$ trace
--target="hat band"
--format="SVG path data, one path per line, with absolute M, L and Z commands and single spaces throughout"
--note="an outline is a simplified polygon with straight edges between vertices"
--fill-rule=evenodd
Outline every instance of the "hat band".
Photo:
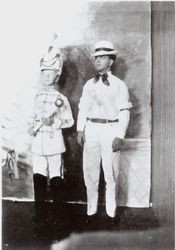
M 101 51 L 105 51 L 110 52 L 108 51 L 113 51 L 115 49 L 113 49 L 102 47 L 103 48 L 99 48 L 95 49 L 95 52 Z

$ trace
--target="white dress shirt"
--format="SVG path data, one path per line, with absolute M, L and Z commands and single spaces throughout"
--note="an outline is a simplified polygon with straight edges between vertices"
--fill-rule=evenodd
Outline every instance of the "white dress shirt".
M 125 135 L 128 126 L 129 120 L 130 115 L 128 110 L 133 106 L 129 100 L 129 96 L 128 89 L 124 82 L 115 76 L 109 71 L 107 74 L 110 85 L 108 86 L 103 83 L 101 77 L 98 82 L 94 83 L 94 78 L 89 79 L 84 86 L 82 95 L 80 99 L 79 108 L 78 118 L 77 123 L 77 131 L 83 131 L 87 122 L 87 118 L 96 118 L 112 120 L 119 119 L 119 128 L 116 132 L 116 136 L 123 139 Z

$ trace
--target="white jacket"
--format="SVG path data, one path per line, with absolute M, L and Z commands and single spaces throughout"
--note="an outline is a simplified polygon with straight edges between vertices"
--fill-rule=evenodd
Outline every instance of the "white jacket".
M 62 128 L 67 128 L 73 126 L 74 122 L 70 105 L 68 99 L 63 95 L 56 90 L 51 86 L 49 87 L 45 87 L 39 90 L 35 98 L 33 114 L 29 122 L 29 127 L 36 131 L 36 136 L 33 137 L 32 141 L 32 145 L 31 152 L 40 155 L 53 155 L 57 154 L 62 153 L 66 150 L 64 141 L 62 133 Z M 54 122 L 52 125 L 48 126 L 42 124 L 42 118 L 48 118 L 53 116 Z M 59 108 L 54 104 L 59 99 L 63 99 L 63 106 Z

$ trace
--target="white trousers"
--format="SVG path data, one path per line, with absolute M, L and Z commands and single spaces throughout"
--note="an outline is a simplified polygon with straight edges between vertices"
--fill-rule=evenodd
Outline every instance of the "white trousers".
M 63 166 L 62 155 L 60 154 L 55 155 L 51 156 L 43 156 L 35 154 L 32 154 L 33 160 L 32 158 L 33 166 L 33 173 L 35 174 L 37 173 L 42 175 L 47 176 L 51 179 L 52 178 L 58 176 L 63 178 Z
M 87 192 L 87 214 L 92 215 L 97 212 L 98 198 L 98 191 L 100 172 L 100 164 L 102 159 L 102 164 L 106 186 L 106 212 L 110 217 L 114 217 L 116 212 L 117 202 L 117 183 L 119 171 L 119 159 L 120 153 L 119 151 L 115 152 L 112 151 L 112 144 L 113 140 L 116 136 L 115 137 L 117 127 L 117 123 L 106 123 L 108 124 L 94 123 L 89 121 L 86 126 L 85 133 L 85 141 L 83 155 L 83 169 L 85 184 Z

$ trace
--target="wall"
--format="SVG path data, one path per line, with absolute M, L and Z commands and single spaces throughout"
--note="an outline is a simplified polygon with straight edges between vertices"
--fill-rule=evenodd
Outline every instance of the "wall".
M 175 44 L 174 40 L 175 34 L 175 2 L 152 2 L 152 36 L 153 58 L 153 90 L 152 88 L 153 98 L 152 102 L 153 106 L 153 122 L 152 145 L 152 197 L 153 207 L 160 218 L 165 222 L 173 223 L 174 215 L 174 174 L 175 152 L 175 134 L 174 130 L 175 118 L 175 106 L 174 102 L 175 86 L 174 82 L 175 76 Z

